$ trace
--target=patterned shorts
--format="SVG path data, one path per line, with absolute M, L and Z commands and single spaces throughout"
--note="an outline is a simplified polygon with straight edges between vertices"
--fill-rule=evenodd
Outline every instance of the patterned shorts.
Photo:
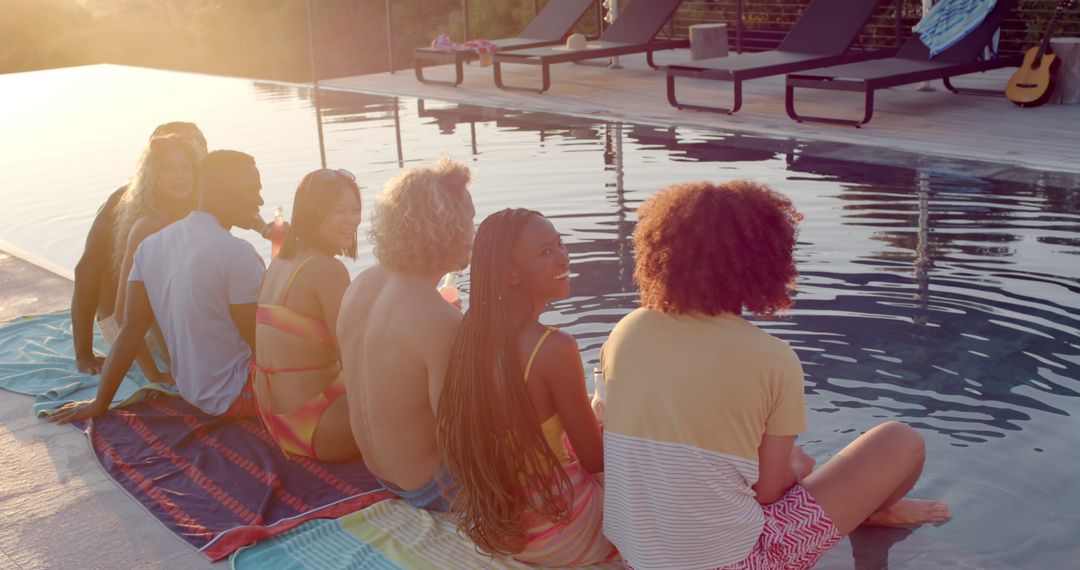
M 811 568 L 826 551 L 837 543 L 841 537 L 836 527 L 822 508 L 802 486 L 795 485 L 779 500 L 763 507 L 765 522 L 761 535 L 750 554 L 743 560 L 725 567 L 725 570 L 757 570 L 776 569 L 797 570 Z
M 254 371 L 249 369 L 247 378 L 241 392 L 227 410 L 218 416 L 224 418 L 238 418 L 253 417 L 257 416 L 258 411 L 254 395 L 253 382 Z

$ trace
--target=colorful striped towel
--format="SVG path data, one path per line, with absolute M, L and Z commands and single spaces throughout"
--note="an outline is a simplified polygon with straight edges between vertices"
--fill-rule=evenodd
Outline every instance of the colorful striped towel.
M 460 535 L 444 514 L 420 510 L 401 500 L 387 500 L 336 520 L 321 520 L 307 523 L 291 531 L 236 552 L 229 561 L 233 569 L 283 570 L 305 568 L 333 569 L 360 568 L 376 570 L 431 568 L 454 570 L 486 568 L 495 569 L 531 568 L 508 558 L 492 558 L 477 552 L 473 544 Z M 588 567 L 596 570 L 623 568 L 620 561 Z
M 312 519 L 342 516 L 390 497 L 359 460 L 328 465 L 301 457 L 288 457 L 278 449 L 263 428 L 252 420 L 228 420 L 207 415 L 180 398 L 155 398 L 112 411 L 90 421 L 87 431 L 92 448 L 107 473 L 167 528 L 212 560 L 223 559 L 240 547 L 286 531 Z
M 931 58 L 935 57 L 959 42 L 980 25 L 995 6 L 997 0 L 939 0 L 912 29 L 919 34 L 921 40 L 929 49 Z

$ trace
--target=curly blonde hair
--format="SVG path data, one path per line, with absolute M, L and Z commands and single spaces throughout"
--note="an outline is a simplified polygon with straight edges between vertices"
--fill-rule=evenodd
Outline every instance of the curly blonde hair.
M 193 189 L 187 203 L 178 211 L 170 213 L 165 207 L 158 192 L 158 175 L 157 170 L 159 158 L 168 150 L 180 150 L 191 163 L 193 173 L 196 172 L 203 153 L 187 139 L 179 136 L 162 136 L 152 139 L 144 150 L 138 161 L 135 173 L 116 206 L 117 215 L 113 233 L 114 247 L 112 262 L 115 270 L 119 268 L 122 262 L 131 228 L 140 219 L 150 216 L 157 218 L 167 224 L 188 214 L 196 206 L 197 192 Z
M 411 168 L 390 179 L 376 197 L 369 236 L 374 245 L 374 255 L 383 266 L 399 271 L 457 271 L 467 266 L 474 231 L 473 224 L 474 209 L 467 188 L 472 176 L 467 166 L 444 157 L 436 165 Z

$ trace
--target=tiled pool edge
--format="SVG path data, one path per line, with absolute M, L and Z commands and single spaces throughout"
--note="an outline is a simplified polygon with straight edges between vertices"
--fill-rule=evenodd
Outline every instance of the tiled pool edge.
M 60 310 L 69 307 L 73 288 L 73 273 L 0 240 L 0 322 L 6 322 L 16 318 Z

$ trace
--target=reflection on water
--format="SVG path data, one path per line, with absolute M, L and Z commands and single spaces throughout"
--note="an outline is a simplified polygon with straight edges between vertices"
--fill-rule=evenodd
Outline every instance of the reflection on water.
M 128 176 L 146 134 L 160 121 L 190 119 L 202 125 L 213 148 L 235 148 L 253 153 L 263 173 L 266 216 L 279 203 L 289 209 L 296 182 L 322 162 L 356 172 L 368 206 L 379 186 L 401 168 L 448 154 L 473 166 L 478 218 L 509 205 L 544 211 L 563 234 L 572 257 L 573 297 L 554 303 L 545 318 L 578 338 L 587 367 L 595 364 L 600 346 L 617 319 L 636 307 L 631 240 L 637 205 L 657 190 L 673 182 L 744 177 L 762 181 L 788 194 L 806 216 L 798 241 L 798 300 L 789 315 L 757 324 L 793 344 L 806 369 L 811 429 L 803 444 L 822 460 L 858 433 L 885 419 L 902 419 L 919 428 L 928 441 L 929 468 L 916 492 L 952 500 L 957 520 L 915 535 L 1020 568 L 1065 567 L 1075 561 L 1080 522 L 1074 515 L 1047 521 L 1060 504 L 1080 505 L 1080 459 L 1073 448 L 1080 440 L 1080 195 L 1077 190 L 991 181 L 808 157 L 799 143 L 742 135 L 599 122 L 594 120 L 418 100 L 322 91 L 317 115 L 307 88 L 100 66 L 94 74 L 73 69 L 70 79 L 89 91 L 115 89 L 116 81 L 156 103 L 148 109 L 101 95 L 85 99 L 75 95 L 25 102 L 7 138 L 24 142 L 21 152 L 0 155 L 0 182 L 10 205 L 0 213 L 0 237 L 62 265 L 73 267 L 95 207 Z M 0 77 L 0 90 L 27 89 L 43 79 L 37 74 Z M 370 245 L 364 243 L 352 273 L 372 264 Z M 83 117 L 83 123 L 61 124 L 51 120 L 57 114 Z M 245 235 L 266 255 L 269 247 L 253 235 Z M 108 122 L 85 128 L 92 117 Z M 63 85 L 63 74 L 48 79 Z

